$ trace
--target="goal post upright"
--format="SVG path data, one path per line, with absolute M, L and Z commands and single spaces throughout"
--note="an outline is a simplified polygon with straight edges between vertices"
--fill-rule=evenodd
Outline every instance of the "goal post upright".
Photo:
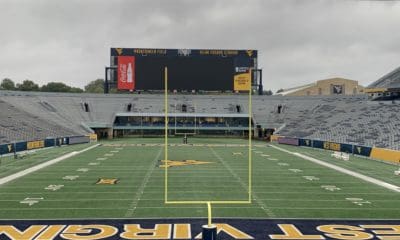
M 167 165 L 168 157 L 168 69 L 166 66 L 164 69 L 164 88 L 165 86 L 164 101 L 165 105 L 164 106 L 165 120 L 164 118 L 165 124 L 164 129 L 165 134 L 164 141 L 164 160 L 166 165 L 165 170 L 165 176 L 164 199 L 165 203 L 168 203 L 168 169 Z
M 248 110 L 248 115 L 249 113 L 248 120 L 248 142 L 249 140 L 248 149 L 248 158 L 249 163 L 248 170 L 248 184 L 249 182 L 248 191 L 248 195 L 249 193 L 248 200 L 250 204 L 252 200 L 251 195 L 252 197 L 252 148 L 252 122 L 252 85 L 250 84 L 248 91 L 249 91 Z

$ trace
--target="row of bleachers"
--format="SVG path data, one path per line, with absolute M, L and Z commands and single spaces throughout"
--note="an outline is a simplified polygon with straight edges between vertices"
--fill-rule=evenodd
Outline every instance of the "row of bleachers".
M 296 137 L 302 137 L 372 146 L 400 149 L 400 127 L 398 114 L 399 103 L 385 102 L 369 102 L 366 96 L 361 96 L 301 97 L 269 96 L 252 96 L 252 114 L 255 124 L 265 128 L 276 128 L 278 134 Z M 94 123 L 112 126 L 116 114 L 129 112 L 134 113 L 164 113 L 164 94 L 158 94 L 111 94 L 107 95 L 99 94 L 81 94 L 27 93 L 2 91 L 0 95 L 0 100 L 31 116 L 39 118 L 56 126 L 61 126 L 75 133 L 84 134 L 92 131 L 85 126 Z M 189 95 L 171 94 L 168 98 L 168 112 L 175 113 L 208 113 L 217 114 L 248 113 L 249 99 L 247 95 Z M 15 131 L 7 125 L 1 126 L 3 135 L 0 135 L 0 140 L 24 138 L 35 134 L 36 129 L 29 129 L 19 125 L 19 130 Z M 43 129 L 37 128 L 38 136 Z M 3 123 L 8 124 L 4 119 Z
M 315 111 L 310 113 L 307 117 L 299 113 L 297 117 L 286 119 L 287 127 L 278 133 L 285 135 L 302 137 L 347 143 L 395 149 L 400 149 L 399 139 L 400 141 L 400 128 L 399 118 L 396 113 L 400 107 L 399 103 L 388 102 L 383 104 L 378 102 L 356 101 L 333 101 L 326 102 Z M 300 129 L 308 129 L 306 130 L 298 130 Z
M 28 140 L 43 139 L 47 137 L 52 137 L 71 136 L 77 134 L 74 130 L 62 126 L 55 123 L 50 122 L 38 116 L 27 113 L 14 106 L 9 103 L 0 100 L 0 144 L 5 143 L 16 141 L 23 141 Z

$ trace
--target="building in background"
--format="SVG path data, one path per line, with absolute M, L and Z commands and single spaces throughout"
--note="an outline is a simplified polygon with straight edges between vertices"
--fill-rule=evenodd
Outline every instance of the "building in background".
M 326 79 L 317 81 L 317 82 L 305 85 L 287 89 L 285 89 L 277 94 L 287 96 L 318 96 L 341 95 L 349 95 L 364 94 L 364 87 L 358 84 L 358 81 L 348 79 L 340 78 L 332 78 Z

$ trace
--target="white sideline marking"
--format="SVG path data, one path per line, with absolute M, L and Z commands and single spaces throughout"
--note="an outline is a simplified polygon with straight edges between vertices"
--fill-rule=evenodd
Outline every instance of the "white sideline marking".
M 64 155 L 54 159 L 37 165 L 8 176 L 0 179 L 0 185 L 2 185 L 9 182 L 21 177 L 29 174 L 54 164 L 71 157 L 92 149 L 100 145 L 101 144 L 96 144 L 80 151 L 75 151 Z
M 335 170 L 342 173 L 355 177 L 360 179 L 377 185 L 396 192 L 400 192 L 400 187 L 395 185 L 391 184 L 385 182 L 365 175 L 346 169 L 317 159 L 298 153 L 291 152 L 285 149 L 276 146 L 270 145 L 268 146 L 270 146 L 281 151 L 297 156 L 315 163 Z

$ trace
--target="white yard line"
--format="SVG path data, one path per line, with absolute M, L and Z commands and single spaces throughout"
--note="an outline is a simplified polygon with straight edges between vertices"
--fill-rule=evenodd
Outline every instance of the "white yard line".
M 236 178 L 242 187 L 247 191 L 249 191 L 249 189 L 248 187 L 243 181 L 233 170 L 224 160 L 222 157 L 220 157 L 218 153 L 211 147 L 210 148 L 212 152 L 223 165 L 231 174 L 234 178 Z M 265 202 L 260 201 L 259 197 L 253 192 L 252 191 L 252 196 L 251 196 L 257 203 L 267 216 L 272 217 L 276 217 L 274 213 L 263 203 Z
M 304 159 L 323 166 L 330 168 L 342 173 L 355 177 L 360 179 L 374 184 L 385 188 L 396 192 L 400 192 L 400 187 L 368 176 L 349 170 L 323 161 L 318 159 L 307 156 L 303 154 L 292 152 L 288 150 L 272 145 L 269 145 L 272 147 L 278 150 L 300 157 Z
M 145 177 L 144 177 L 141 185 L 137 191 L 136 190 L 136 194 L 133 199 L 133 200 L 125 214 L 125 217 L 132 217 L 133 214 L 143 194 L 145 188 L 152 174 L 153 173 L 160 156 L 162 152 L 163 148 L 160 148 L 159 152 L 157 154 L 150 165 Z
M 0 185 L 2 185 L 9 182 L 39 170 L 54 164 L 71 157 L 92 149 L 100 145 L 101 144 L 98 144 L 91 146 L 80 151 L 75 151 L 64 155 L 54 159 L 37 165 L 8 176 L 0 179 Z

